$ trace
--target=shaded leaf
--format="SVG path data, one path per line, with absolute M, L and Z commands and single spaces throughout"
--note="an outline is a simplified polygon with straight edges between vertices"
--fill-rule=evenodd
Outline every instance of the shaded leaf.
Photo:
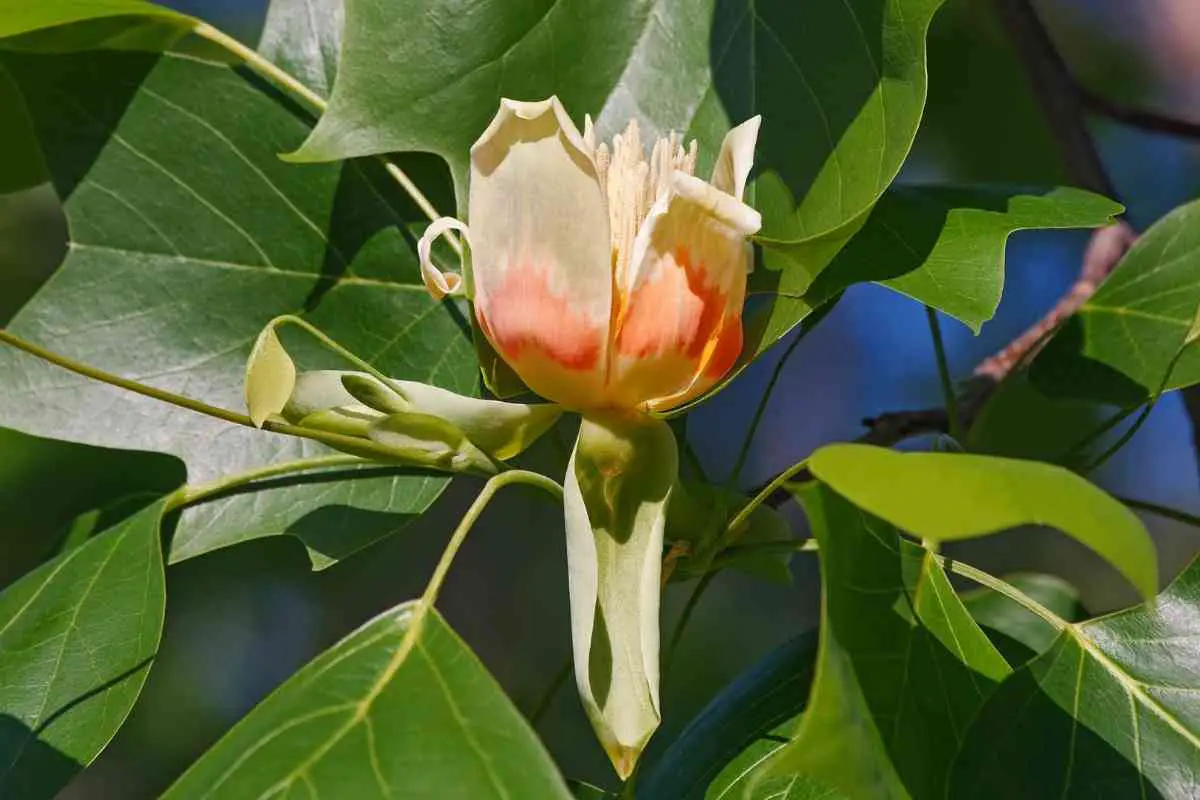
M 275 156 L 303 138 L 308 129 L 303 114 L 272 90 L 227 66 L 171 55 L 90 52 L 63 56 L 7 54 L 2 59 L 23 92 L 72 229 L 70 251 L 54 279 L 13 319 L 12 331 L 81 361 L 230 409 L 240 408 L 243 365 L 258 332 L 275 315 L 298 312 L 392 375 L 436 383 L 468 394 L 475 388 L 473 351 L 451 310 L 431 301 L 423 289 L 406 225 L 420 215 L 372 163 L 295 168 Z M 15 428 L 96 444 L 116 444 L 172 453 L 186 460 L 192 479 L 202 482 L 269 463 L 328 453 L 318 444 L 246 430 L 87 381 L 8 350 L 0 352 L 0 421 Z M 242 492 L 184 512 L 173 544 L 172 561 L 252 537 L 292 531 L 327 558 L 337 558 L 402 526 L 437 496 L 445 479 L 371 471 L 374 478 L 335 486 L 298 483 L 264 494 Z M 306 340 L 288 348 L 304 366 L 335 365 Z
M 185 469 L 177 459 L 159 454 L 93 447 L 38 437 L 0 428 L 0 534 L 5 556 L 0 562 L 0 586 L 6 586 L 26 571 L 62 549 L 80 514 L 90 516 L 93 530 L 103 530 L 121 522 L 129 509 L 113 501 L 132 496 L 145 498 L 164 495 L 185 482 Z
M 799 493 L 820 549 L 823 597 L 820 648 L 809 704 L 788 744 L 762 768 L 753 797 L 769 797 L 779 782 L 796 778 L 803 791 L 789 796 L 809 797 L 830 789 L 852 797 L 942 797 L 961 734 L 996 685 L 1012 671 L 962 606 L 933 555 L 906 540 L 887 522 L 867 515 L 829 487 L 813 483 Z
M 1031 373 L 1036 386 L 1052 396 L 1075 397 L 1121 405 L 1138 405 L 1160 390 L 1186 387 L 1200 381 L 1200 349 L 1188 346 L 1195 337 L 1193 329 L 1200 303 L 1200 200 L 1177 208 L 1150 228 L 1128 252 L 1111 275 L 1045 347 L 1033 363 Z
M 205 754 L 163 795 L 166 800 L 255 797 L 274 793 L 337 797 L 540 798 L 571 798 L 568 789 L 531 728 L 469 648 L 435 610 L 411 601 L 376 617 L 296 673 Z
M 16 798 L 51 797 L 99 754 L 127 717 L 145 681 L 159 644 L 165 608 L 165 586 L 158 531 L 165 501 L 159 500 L 112 528 L 39 568 L 0 594 L 0 730 L 0 796 Z
M 994 314 L 1003 291 L 1005 246 L 1010 234 L 1023 229 L 1089 228 L 1108 224 L 1123 207 L 1100 196 L 1077 189 L 1023 190 L 981 187 L 968 189 L 933 187 L 892 187 L 865 218 L 833 235 L 797 243 L 762 241 L 764 267 L 752 274 L 749 290 L 761 305 L 749 316 L 746 358 L 762 352 L 786 332 L 854 283 L 876 282 L 947 313 L 975 331 Z M 759 180 L 758 200 L 766 215 L 786 191 L 771 175 Z
M 1157 558 L 1154 544 L 1136 514 L 1079 475 L 1060 467 L 1031 461 L 949 453 L 901 453 L 868 445 L 836 444 L 819 449 L 810 460 L 810 469 L 819 479 L 869 513 L 877 515 L 914 536 L 942 542 L 973 538 L 1022 525 L 1039 524 L 1055 528 L 1094 550 L 1121 572 L 1145 597 L 1153 596 L 1157 587 Z
M 953 777 L 952 790 L 983 798 L 1042 798 L 1085 795 L 1100 798 L 1156 797 L 1195 798 L 1200 762 L 1200 622 L 1200 562 L 1195 562 L 1154 601 L 1088 622 L 1067 624 L 1050 649 L 1009 678 L 991 698 L 966 736 Z
M 796 726 L 783 724 L 800 713 L 808 699 L 818 642 L 817 632 L 813 630 L 779 646 L 726 686 L 689 724 L 648 772 L 638 778 L 638 794 L 645 800 L 696 800 L 708 797 L 741 797 L 733 791 L 740 777 L 750 773 L 750 767 L 781 746 L 781 742 L 762 738 L 778 728 L 789 734 Z
M 1010 663 L 1022 663 L 1050 648 L 1059 631 L 1046 620 L 1019 603 L 987 587 L 980 587 L 961 594 L 962 602 L 976 622 L 992 633 L 990 637 Z M 1004 580 L 1024 594 L 1063 619 L 1073 621 L 1082 617 L 1078 591 L 1070 584 L 1056 576 L 1036 573 L 1021 573 L 1014 575 L 1004 576 Z

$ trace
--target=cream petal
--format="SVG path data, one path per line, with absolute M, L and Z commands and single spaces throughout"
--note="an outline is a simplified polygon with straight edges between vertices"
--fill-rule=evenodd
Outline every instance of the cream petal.
M 753 256 L 746 238 L 761 227 L 760 215 L 742 202 L 696 178 L 677 172 L 668 191 L 656 202 L 638 234 L 633 249 L 629 285 L 620 288 L 621 299 L 610 354 L 609 394 L 618 405 L 658 411 L 683 403 L 710 387 L 732 366 L 742 347 L 741 312 L 745 296 L 747 266 Z
M 499 113 L 471 151 L 470 211 L 472 247 L 472 280 L 479 325 L 500 355 L 535 392 L 574 409 L 596 404 L 603 385 L 612 294 L 609 217 L 590 149 L 555 97 L 537 103 L 503 100 Z
M 461 232 L 469 244 L 469 228 L 459 220 L 449 217 L 442 217 L 430 223 L 418 242 L 418 254 L 422 279 L 427 289 L 437 301 L 448 295 L 462 294 L 464 290 L 463 276 L 459 273 L 441 271 L 432 261 L 431 250 L 434 242 L 441 236 L 452 230 Z
M 761 116 L 755 116 L 745 121 L 728 132 L 723 141 L 712 175 L 711 183 L 715 188 L 740 200 L 743 198 L 746 184 L 753 165 L 755 149 L 761 122 Z

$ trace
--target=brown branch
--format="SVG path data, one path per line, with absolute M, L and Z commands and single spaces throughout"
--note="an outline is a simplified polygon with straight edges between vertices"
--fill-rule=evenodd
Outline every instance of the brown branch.
M 1131 107 L 1105 97 L 1083 87 L 1076 87 L 1085 107 L 1094 114 L 1101 115 L 1136 128 L 1184 138 L 1200 138 L 1200 123 L 1173 117 L 1149 110 Z

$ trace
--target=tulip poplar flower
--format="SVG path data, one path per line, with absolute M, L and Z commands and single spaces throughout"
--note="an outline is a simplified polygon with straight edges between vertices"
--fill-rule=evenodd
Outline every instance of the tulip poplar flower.
M 760 214 L 742 201 L 761 120 L 757 116 L 734 128 L 725 138 L 709 182 L 695 176 L 696 144 L 685 148 L 676 134 L 656 141 L 647 155 L 635 120 L 609 144 L 597 143 L 590 118 L 581 134 L 556 97 L 538 102 L 503 100 L 496 116 L 472 148 L 467 224 L 447 217 L 431 223 L 418 245 L 424 282 L 434 296 L 465 295 L 472 300 L 479 327 L 497 352 L 532 391 L 584 417 L 564 484 L 575 669 L 579 691 L 597 734 L 622 778 L 627 777 L 660 719 L 658 677 L 660 574 L 665 509 L 676 473 L 676 446 L 667 424 L 651 415 L 678 407 L 704 394 L 731 370 L 742 349 L 742 310 L 752 255 L 749 237 L 761 228 Z M 438 270 L 431 259 L 432 242 L 452 229 L 463 234 L 471 255 L 461 274 Z

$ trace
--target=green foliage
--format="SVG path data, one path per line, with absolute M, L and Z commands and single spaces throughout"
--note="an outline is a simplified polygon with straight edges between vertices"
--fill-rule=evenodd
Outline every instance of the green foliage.
M 168 800 L 192 798 L 240 798 L 272 793 L 348 797 L 567 798 L 571 796 L 549 757 L 530 728 L 468 647 L 435 611 L 418 602 L 400 605 L 364 625 L 293 676 L 206 754 L 163 796 Z
M 106 531 L 38 568 L 0 594 L 0 765 L 0 795 L 17 798 L 53 796 L 82 768 L 96 757 L 124 722 L 145 682 L 161 637 L 166 597 L 158 529 L 165 503 L 160 499 Z
M 1195 324 L 1200 306 L 1200 203 L 1192 202 L 1173 211 L 1148 230 L 1125 256 L 1114 273 L 1050 342 L 1034 363 L 1032 376 L 1036 384 L 1050 395 L 1082 398 L 1125 406 L 1137 405 L 1164 390 L 1185 387 L 1200 381 L 1200 352 L 1190 346 L 1196 338 Z
M 403 226 L 417 214 L 373 163 L 296 168 L 275 157 L 304 137 L 307 125 L 293 103 L 226 66 L 182 57 L 95 51 L 66 55 L 5 54 L 3 64 L 22 89 L 71 227 L 71 247 L 54 280 L 17 314 L 9 329 L 83 361 L 232 409 L 242 408 L 241 377 L 251 345 L 268 320 L 282 313 L 301 312 L 390 374 L 423 380 L 468 393 L 473 390 L 473 350 L 450 311 L 432 302 L 420 287 L 416 262 Z M 7 348 L 0 355 L 0 422 L 26 431 L 110 446 L 128 446 L 174 453 L 186 461 L 193 481 L 212 480 L 226 472 L 323 454 L 324 448 L 307 442 L 269 437 L 141 398 L 120 398 L 95 382 L 80 381 Z M 304 540 L 317 565 L 325 565 L 397 529 L 428 506 L 445 484 L 439 477 L 373 472 L 378 477 L 349 486 L 271 484 L 263 493 L 246 493 L 183 513 L 170 555 L 171 562 L 254 537 L 290 533 Z M 301 365 L 318 367 L 326 356 L 297 349 Z M 26 403 L 19 398 L 50 392 L 54 403 Z M 349 508 L 342 518 L 327 511 L 342 502 Z
M 1011 672 L 1009 666 L 970 617 L 931 554 L 902 539 L 889 523 L 866 514 L 830 488 L 817 484 L 800 494 L 814 535 L 821 548 L 823 603 L 820 647 L 810 702 L 787 746 L 778 751 L 760 771 L 752 797 L 771 797 L 788 783 L 805 787 L 800 797 L 833 790 L 852 797 L 942 797 L 960 735 L 998 683 Z
M 1105 405 L 1128 409 L 1198 381 L 1200 203 L 1184 205 L 1153 226 L 1033 363 L 1001 383 L 973 417 L 963 453 L 901 453 L 870 445 L 826 445 L 750 498 L 680 465 L 672 428 L 637 409 L 586 408 L 570 463 L 548 476 L 511 467 L 565 410 L 477 399 L 478 368 L 498 396 L 526 391 L 490 344 L 466 301 L 433 302 L 424 289 L 413 243 L 430 216 L 466 209 L 468 152 L 504 96 L 531 101 L 557 93 L 580 126 L 588 113 L 605 140 L 635 119 L 651 137 L 674 129 L 698 140 L 705 176 L 730 125 L 763 115 L 749 199 L 763 215 L 757 270 L 748 278 L 743 351 L 726 382 L 800 324 L 811 332 L 847 288 L 871 281 L 980 330 L 1002 300 L 1006 240 L 1017 230 L 1102 227 L 1123 208 L 1085 190 L 893 186 L 915 141 L 927 96 L 926 39 L 943 0 L 484 0 L 272 0 L 257 53 L 193 18 L 137 0 L 0 0 L 0 320 L 0 500 L 4 534 L 20 541 L 0 599 L 0 796 L 49 798 L 101 752 L 132 708 L 158 650 L 166 593 L 163 540 L 172 563 L 261 536 L 293 535 L 321 569 L 416 520 L 446 487 L 445 469 L 494 474 L 456 529 L 423 597 L 384 612 L 293 675 L 186 771 L 165 797 L 614 797 L 608 789 L 563 779 L 537 734 L 433 605 L 457 550 L 499 487 L 528 482 L 564 504 L 574 670 L 584 708 L 620 778 L 627 778 L 661 719 L 658 647 L 664 562 L 680 580 L 732 569 L 783 582 L 796 556 L 821 560 L 820 625 L 771 654 L 729 686 L 622 791 L 638 798 L 698 798 L 1192 797 L 1200 764 L 1200 561 L 1155 599 L 1121 613 L 1086 621 L 1074 588 L 1050 575 L 994 576 L 936 553 L 936 545 L 1026 525 L 1049 525 L 1096 551 L 1150 599 L 1159 581 L 1154 543 L 1128 508 L 1077 474 Z M 768 501 L 783 486 L 799 495 L 814 539 L 804 544 Z M 522 285 L 516 313 L 531 329 L 559 312 Z M 44 224 L 26 226 L 29 197 L 50 207 Z M 450 265 L 457 242 L 442 241 L 433 257 Z M 282 433 L 322 433 L 329 446 Z M 948 572 L 986 587 L 958 587 Z
M 1153 602 L 1091 621 L 1066 625 L 1051 648 L 1016 673 L 994 694 L 966 734 L 954 774 L 953 789 L 977 797 L 1055 797 L 1082 792 L 1099 798 L 1148 797 L 1183 798 L 1194 795 L 1196 770 L 1200 762 L 1200 705 L 1196 690 L 1200 669 L 1200 562 L 1195 562 Z
M 936 542 L 967 539 L 1023 525 L 1038 524 L 1053 527 L 1093 549 L 1120 571 L 1145 597 L 1153 597 L 1158 585 L 1156 552 L 1152 541 L 1135 513 L 1077 475 L 1059 467 L 1036 462 L 981 456 L 940 453 L 899 453 L 867 445 L 830 445 L 816 452 L 809 463 L 814 475 L 860 507 L 913 535 Z

